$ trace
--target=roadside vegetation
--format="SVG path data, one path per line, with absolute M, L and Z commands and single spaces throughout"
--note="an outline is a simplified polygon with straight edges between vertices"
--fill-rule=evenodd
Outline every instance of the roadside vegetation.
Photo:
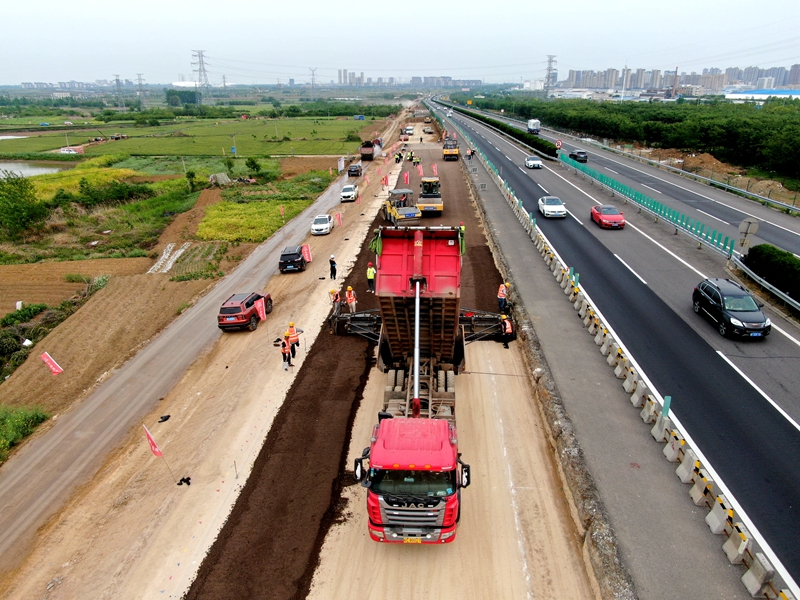
M 673 148 L 696 153 L 707 153 L 724 162 L 787 179 L 783 184 L 795 190 L 800 178 L 800 163 L 795 159 L 800 152 L 800 99 L 770 99 L 759 105 L 753 103 L 735 104 L 719 100 L 702 103 L 688 100 L 671 103 L 624 102 L 618 103 L 583 100 L 522 100 L 518 97 L 502 95 L 483 99 L 456 94 L 453 99 L 464 105 L 469 98 L 473 107 L 496 111 L 503 110 L 505 115 L 522 119 L 537 118 L 545 125 L 581 135 L 641 144 L 657 148 Z
M 16 445 L 33 432 L 34 428 L 49 418 L 48 414 L 37 408 L 19 407 L 15 408 L 0 406 L 0 463 L 5 461 L 11 448 Z

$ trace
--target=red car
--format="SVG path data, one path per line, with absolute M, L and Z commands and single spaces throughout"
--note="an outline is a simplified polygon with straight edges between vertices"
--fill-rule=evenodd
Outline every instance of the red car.
M 625 225 L 624 215 L 614 205 L 596 205 L 591 208 L 591 219 L 603 228 L 610 228 L 623 229 Z
M 270 294 L 254 293 L 244 293 L 234 294 L 223 303 L 218 314 L 218 326 L 221 330 L 225 331 L 233 329 L 242 329 L 246 328 L 251 331 L 255 331 L 260 320 L 257 309 L 255 305 L 256 301 L 263 298 L 265 306 L 265 313 L 268 314 L 272 312 L 272 302 Z

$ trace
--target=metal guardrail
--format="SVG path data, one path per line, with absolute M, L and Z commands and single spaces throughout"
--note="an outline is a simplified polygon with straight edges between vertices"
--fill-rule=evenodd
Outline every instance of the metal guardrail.
M 737 256 L 731 256 L 730 260 L 740 269 L 746 273 L 748 277 L 755 281 L 763 288 L 767 290 L 772 294 L 784 301 L 788 305 L 800 313 L 800 302 L 787 295 L 759 276 L 745 265 Z

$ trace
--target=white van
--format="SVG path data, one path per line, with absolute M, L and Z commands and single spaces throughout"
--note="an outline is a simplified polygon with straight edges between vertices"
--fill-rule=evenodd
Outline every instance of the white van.
M 414 133 L 414 126 L 406 126 L 403 131 L 404 134 L 409 135 L 413 135 Z

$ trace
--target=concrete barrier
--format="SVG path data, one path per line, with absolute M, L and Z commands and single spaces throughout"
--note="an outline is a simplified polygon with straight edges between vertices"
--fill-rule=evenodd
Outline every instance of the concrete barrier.
M 755 598 L 766 597 L 766 593 L 775 574 L 775 570 L 764 554 L 760 552 L 756 552 L 755 556 L 750 566 L 741 579 L 751 596 Z
M 617 364 L 622 357 L 622 352 L 617 343 L 613 342 L 609 351 L 606 361 L 608 365 L 615 368 Z
M 745 555 L 749 550 L 752 544 L 752 538 L 749 532 L 742 523 L 734 523 L 731 534 L 725 542 L 722 547 L 728 558 L 730 564 L 741 564 L 744 560 Z
M 619 379 L 626 379 L 629 373 L 628 366 L 628 362 L 625 356 L 623 355 L 618 358 L 618 360 L 614 372 L 615 376 Z
M 641 408 L 645 399 L 649 394 L 650 391 L 646 385 L 642 380 L 638 379 L 635 382 L 635 386 L 632 392 L 631 399 L 632 406 L 636 408 Z M 623 382 L 623 387 L 624 387 L 627 382 Z
M 679 461 L 686 442 L 681 434 L 676 430 L 670 430 L 667 442 L 662 452 L 669 462 L 677 462 Z
M 603 326 L 599 327 L 594 339 L 595 344 L 602 347 L 604 341 L 608 334 L 608 330 Z
M 679 478 L 681 482 L 687 484 L 692 482 L 694 478 L 694 470 L 700 468 L 700 461 L 698 461 L 695 453 L 691 448 L 687 448 L 684 452 L 681 463 L 676 470 L 676 474 Z
M 729 504 L 723 493 L 716 497 L 716 500 L 710 512 L 706 515 L 705 520 L 713 534 L 723 534 L 733 526 L 734 511 Z
M 694 484 L 689 491 L 689 495 L 696 506 L 706 505 L 710 507 L 714 496 L 714 489 L 715 485 L 713 480 L 707 472 L 702 467 L 695 470 Z
M 589 327 L 592 322 L 593 322 L 594 318 L 594 311 L 593 311 L 590 306 L 587 311 L 583 321 L 584 327 Z
M 640 416 L 644 423 L 651 423 L 655 422 L 657 415 L 657 407 L 660 407 L 656 401 L 652 396 L 648 396 L 644 401 L 642 410 L 640 412 Z
M 600 328 L 600 321 L 592 312 L 592 316 L 588 330 L 588 334 L 595 336 Z
M 650 433 L 657 442 L 666 442 L 669 437 L 669 432 L 672 427 L 672 422 L 669 417 L 659 413 L 655 423 Z
M 633 393 L 638 386 L 641 382 L 638 374 L 636 370 L 629 366 L 625 379 L 623 383 L 623 389 L 628 393 Z

